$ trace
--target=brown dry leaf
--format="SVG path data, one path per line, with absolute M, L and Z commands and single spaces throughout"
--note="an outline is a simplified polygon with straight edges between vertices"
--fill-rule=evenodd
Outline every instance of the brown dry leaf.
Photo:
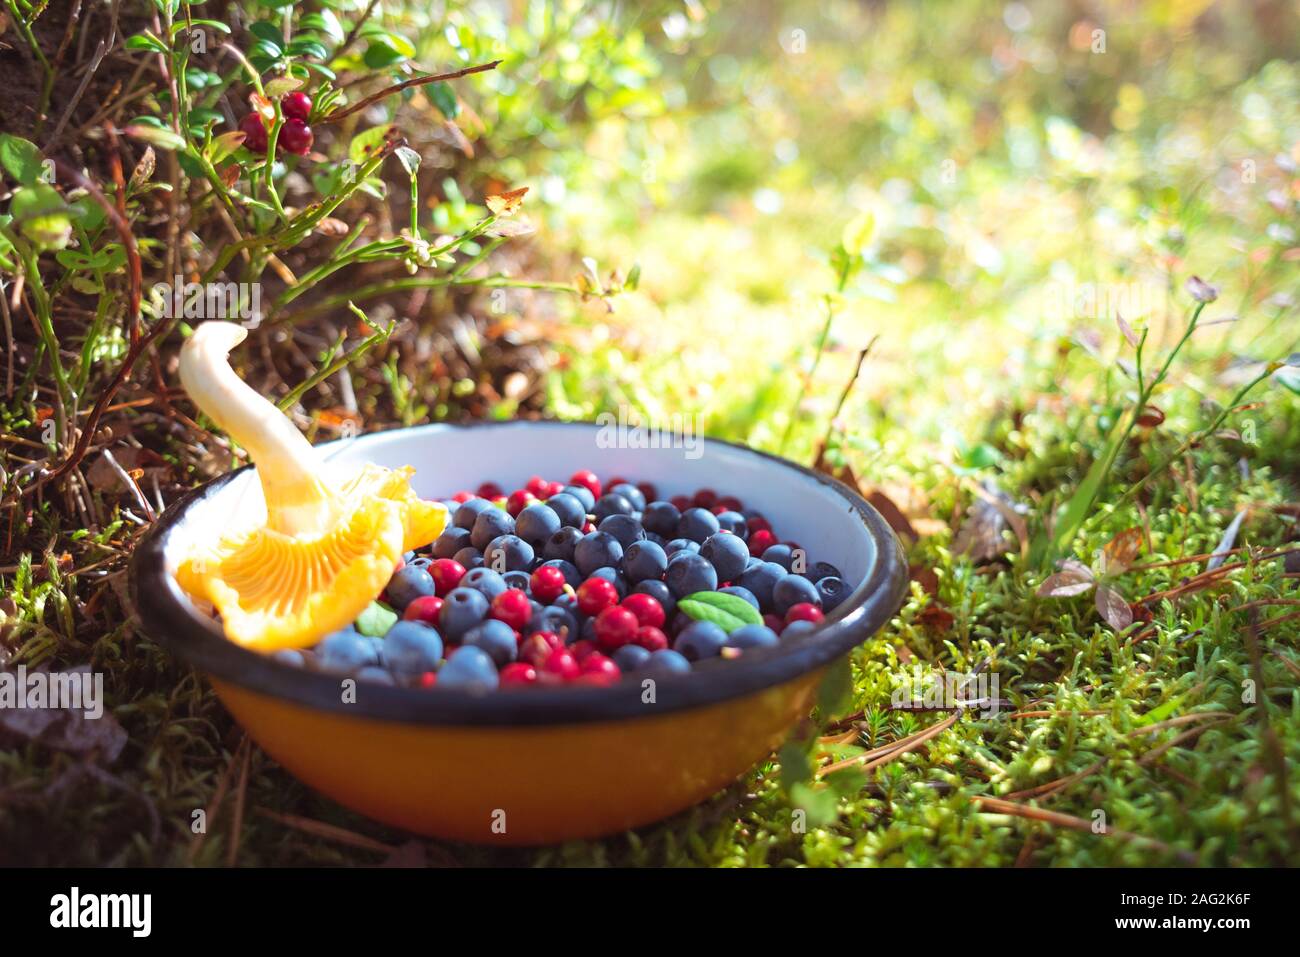
M 350 230 L 348 224 L 334 217 L 324 217 L 317 224 L 315 228 L 316 233 L 329 237 L 341 237 L 347 235 Z
M 932 596 L 936 595 L 939 587 L 939 582 L 937 574 L 932 567 L 913 565 L 909 567 L 910 580 L 917 582 L 927 594 Z
M 919 613 L 918 618 L 927 628 L 937 632 L 945 632 L 950 630 L 955 622 L 955 616 L 946 608 L 939 604 L 935 603 L 928 606 Z
M 133 191 L 138 189 L 150 180 L 156 167 L 156 154 L 151 146 L 147 146 L 135 168 L 130 178 L 129 188 Z
M 1048 577 L 1039 587 L 1036 593 L 1039 597 L 1072 597 L 1085 593 L 1096 584 L 1094 576 L 1090 568 L 1073 559 L 1066 559 L 1059 564 L 1060 571 Z
M 472 142 L 468 139 L 458 124 L 450 120 L 444 121 L 444 128 L 456 146 L 467 158 L 474 159 L 475 151 Z
M 893 530 L 899 535 L 915 541 L 920 537 L 908 518 L 889 496 L 879 489 L 874 489 L 865 496 L 867 500 L 881 515 Z
M 499 216 L 511 214 L 521 206 L 523 199 L 530 187 L 522 187 L 517 189 L 511 190 L 495 195 L 491 195 L 486 198 L 486 204 L 489 210 L 495 215 Z
M 1095 600 L 1097 609 L 1104 619 L 1117 631 L 1123 631 L 1133 623 L 1134 617 L 1128 602 L 1119 592 L 1109 585 L 1102 584 L 1097 587 Z
M 1141 426 L 1148 428 L 1153 428 L 1161 424 L 1165 421 L 1165 415 L 1162 410 L 1153 405 L 1147 405 L 1138 416 L 1136 421 Z
M 1102 554 L 1102 572 L 1106 575 L 1118 575 L 1129 569 L 1137 557 L 1143 540 L 1142 528 L 1132 527 L 1119 532 L 1104 548 Z
M 1121 332 L 1130 345 L 1136 348 L 1140 343 L 1139 338 L 1129 323 L 1117 312 L 1116 315 L 1116 322 Z

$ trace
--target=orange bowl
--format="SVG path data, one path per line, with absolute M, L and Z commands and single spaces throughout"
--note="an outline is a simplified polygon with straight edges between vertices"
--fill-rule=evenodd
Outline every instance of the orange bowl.
M 344 465 L 370 460 L 386 466 L 415 465 L 417 491 L 433 499 L 490 479 L 512 488 L 534 474 L 564 476 L 581 467 L 655 483 L 663 497 L 709 487 L 738 496 L 807 549 L 811 558 L 832 562 L 859 585 L 816 632 L 734 660 L 703 662 L 689 675 L 598 687 L 539 687 L 477 695 L 466 691 L 389 687 L 292 667 L 228 641 L 214 620 L 191 604 L 172 574 L 191 542 L 212 535 L 236 512 L 264 508 L 252 468 L 241 469 L 198 488 L 170 507 L 138 546 L 130 568 L 133 597 L 147 634 L 207 675 L 226 707 L 262 748 L 296 777 L 343 804 L 380 821 L 421 834 L 481 844 L 528 845 L 602 836 L 653 822 L 693 805 L 737 779 L 782 742 L 792 724 L 808 713 L 825 668 L 874 632 L 899 609 L 908 573 L 897 539 L 879 514 L 849 487 L 787 461 L 732 443 L 701 439 L 692 446 L 642 448 L 606 423 L 506 422 L 463 426 L 433 425 L 380 433 L 321 447 L 329 462 Z

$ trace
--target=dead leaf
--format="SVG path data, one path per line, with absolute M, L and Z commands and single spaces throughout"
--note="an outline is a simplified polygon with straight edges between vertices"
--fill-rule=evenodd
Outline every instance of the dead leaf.
M 150 180 L 153 174 L 156 164 L 156 154 L 151 146 L 147 146 L 132 174 L 130 180 L 129 188 L 133 191 L 137 190 Z
M 500 194 L 488 196 L 485 201 L 488 208 L 495 216 L 509 215 L 521 206 L 523 199 L 530 187 L 522 187 L 517 189 L 508 191 Z
M 928 606 L 919 613 L 918 618 L 927 628 L 937 632 L 948 632 L 955 623 L 955 616 L 946 608 L 939 604 L 935 603 Z
M 890 527 L 899 535 L 916 541 L 919 537 L 915 529 L 907 517 L 897 505 L 882 491 L 875 489 L 866 495 L 867 502 L 880 513 Z
M 1072 597 L 1085 593 L 1096 584 L 1092 570 L 1076 560 L 1066 559 L 1059 564 L 1060 571 L 1048 577 L 1039 587 L 1036 593 L 1039 597 Z
M 1129 323 L 1117 312 L 1116 315 L 1116 322 L 1121 332 L 1130 345 L 1137 348 L 1140 343 L 1139 338 Z
M 936 596 L 939 586 L 939 580 L 937 574 L 933 568 L 926 566 L 914 565 L 909 567 L 909 576 L 911 580 L 917 582 L 928 595 Z
M 535 229 L 532 224 L 525 219 L 512 220 L 497 220 L 486 230 L 486 234 L 506 238 L 514 238 L 534 233 Z
M 1119 575 L 1130 568 L 1138 555 L 1142 543 L 1143 535 L 1142 529 L 1137 526 L 1123 530 L 1107 543 L 1102 552 L 1102 574 L 1107 575 Z
M 347 235 L 350 230 L 348 224 L 336 218 L 330 217 L 324 217 L 316 224 L 315 231 L 320 234 L 329 237 L 341 237 Z
M 1165 421 L 1165 414 L 1157 407 L 1153 405 L 1147 405 L 1137 417 L 1137 424 L 1147 428 L 1153 428 L 1161 424 Z
M 1234 547 L 1241 526 L 1246 515 L 1247 509 L 1240 509 L 1225 531 L 1206 566 L 1206 570 L 1213 570 L 1222 565 L 1228 554 Z
M 1117 631 L 1123 631 L 1133 623 L 1134 617 L 1128 602 L 1119 592 L 1109 585 L 1102 584 L 1098 586 L 1095 600 L 1097 609 L 1104 619 Z

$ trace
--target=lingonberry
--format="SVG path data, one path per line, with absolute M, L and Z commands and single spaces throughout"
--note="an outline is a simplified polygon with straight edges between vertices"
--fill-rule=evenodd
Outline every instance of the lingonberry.
M 536 497 L 529 491 L 525 489 L 518 489 L 510 494 L 507 499 L 506 508 L 507 512 L 513 517 L 517 517 L 524 509 L 536 502 Z
M 761 528 L 751 533 L 748 543 L 750 555 L 756 557 L 761 557 L 766 550 L 777 543 L 776 537 L 770 530 Z
M 800 602 L 790 606 L 786 612 L 784 620 L 787 625 L 795 621 L 807 621 L 817 624 L 824 620 L 824 614 L 821 608 L 809 602 Z
M 581 673 L 580 665 L 574 656 L 568 649 L 560 648 L 553 651 L 543 662 L 539 669 L 539 680 L 545 684 L 557 684 L 575 680 Z
M 309 152 L 314 141 L 314 135 L 310 127 L 303 121 L 299 119 L 289 119 L 284 124 L 279 133 L 277 141 L 278 145 L 288 152 L 298 155 L 305 155 Z
M 427 671 L 420 675 L 416 682 L 421 689 L 427 690 L 433 688 L 437 682 L 437 673 L 432 671 Z
M 528 685 L 537 683 L 539 677 L 536 667 L 528 662 L 517 661 L 507 664 L 500 672 L 500 682 L 502 686 Z
M 560 568 L 552 565 L 543 565 L 536 569 L 530 577 L 530 586 L 533 596 L 543 603 L 549 603 L 563 592 L 566 581 L 565 577 Z
M 538 475 L 532 475 L 523 488 L 535 497 L 542 498 L 546 496 L 550 483 Z
M 569 646 L 569 650 L 580 664 L 590 655 L 597 651 L 597 646 L 595 642 L 588 640 L 580 640 Z
M 285 95 L 281 101 L 281 112 L 285 117 L 300 120 L 305 123 L 309 118 L 312 107 L 312 99 L 306 93 L 299 91 L 294 91 Z
M 621 677 L 621 671 L 616 663 L 604 654 L 594 653 L 589 655 L 580 664 L 581 671 L 580 680 L 585 684 L 608 685 L 617 682 Z
M 595 473 L 589 470 L 579 470 L 570 477 L 569 484 L 583 487 L 589 490 L 594 499 L 599 498 L 601 494 L 602 486 Z
M 239 130 L 245 134 L 244 146 L 257 155 L 265 153 L 268 143 L 268 133 L 262 117 L 255 111 L 244 116 L 239 123 Z
M 519 647 L 518 659 L 538 667 L 555 651 L 564 647 L 564 641 L 553 632 L 539 631 L 532 634 L 521 640 Z
M 659 627 L 643 625 L 637 631 L 634 641 L 635 645 L 641 647 L 650 653 L 668 648 L 669 642 L 667 637 Z
M 439 596 L 444 597 L 452 590 L 458 586 L 466 573 L 466 569 L 462 564 L 451 558 L 438 558 L 430 565 L 429 572 L 435 584 Z
M 491 500 L 495 499 L 503 495 L 502 489 L 496 483 L 488 482 L 484 482 L 477 490 L 476 495 L 480 498 Z
M 697 491 L 693 497 L 692 501 L 694 506 L 706 509 L 711 509 L 718 503 L 718 497 L 716 492 L 709 488 L 702 488 Z
M 516 630 L 522 630 L 532 616 L 532 605 L 527 595 L 522 591 L 515 589 L 507 589 L 496 596 L 492 601 L 490 616 L 505 623 Z
M 436 627 L 439 622 L 439 616 L 443 603 L 443 598 L 426 594 L 416 598 L 408 604 L 403 614 L 403 619 L 409 621 L 418 621 Z
M 621 607 L 631 612 L 636 618 L 640 625 L 661 628 L 666 621 L 666 614 L 660 602 L 650 595 L 642 593 L 632 593 L 623 600 Z
M 640 624 L 635 614 L 630 610 L 616 606 L 606 608 L 595 618 L 595 631 L 597 644 L 604 650 L 612 651 L 632 641 L 635 637 Z
M 583 582 L 577 591 L 577 603 L 579 611 L 588 616 L 596 616 L 609 607 L 618 604 L 618 594 L 616 586 L 607 579 L 592 577 Z

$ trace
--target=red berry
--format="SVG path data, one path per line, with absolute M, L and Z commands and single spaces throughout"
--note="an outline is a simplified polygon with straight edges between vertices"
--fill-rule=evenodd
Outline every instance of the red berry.
M 729 511 L 741 512 L 743 508 L 741 501 L 733 496 L 725 496 L 719 500 L 718 505 Z
M 533 595 L 540 602 L 548 604 L 558 597 L 563 593 L 566 581 L 563 572 L 556 566 L 542 566 L 534 570 L 530 578 L 530 588 Z
M 592 532 L 596 531 L 596 527 L 594 523 L 589 521 L 583 525 L 582 531 L 584 535 L 589 534 Z
M 657 599 L 650 595 L 641 593 L 634 593 L 627 596 L 621 604 L 623 608 L 631 612 L 636 618 L 640 625 L 661 628 L 666 620 L 664 609 Z
M 306 93 L 299 91 L 294 91 L 285 95 L 281 101 L 281 112 L 286 117 L 300 120 L 305 123 L 309 118 L 313 104 L 311 98 Z
M 432 562 L 428 570 L 434 581 L 437 595 L 444 597 L 452 590 L 458 586 L 466 571 L 465 567 L 453 559 L 441 558 Z
M 300 119 L 290 119 L 285 122 L 278 135 L 277 144 L 288 152 L 298 155 L 305 155 L 309 152 L 314 141 L 314 135 L 310 127 Z
M 437 674 L 432 671 L 422 673 L 418 680 L 419 687 L 426 690 L 435 687 L 437 680 Z
M 747 519 L 747 524 L 748 530 L 751 535 L 759 531 L 766 531 L 771 532 L 772 528 L 770 523 L 767 519 L 760 515 L 756 515 Z
M 715 515 L 720 515 L 728 511 L 727 507 L 721 504 L 714 505 L 710 511 Z
M 714 490 L 708 488 L 704 488 L 697 491 L 694 496 L 692 501 L 694 506 L 708 509 L 712 509 L 717 503 L 718 496 Z
M 634 640 L 640 625 L 635 614 L 624 608 L 615 606 L 606 608 L 596 617 L 594 625 L 597 645 L 604 650 L 612 651 Z
M 801 602 L 793 605 L 788 609 L 784 621 L 786 625 L 796 621 L 808 621 L 815 624 L 820 623 L 824 620 L 824 614 L 821 608 L 811 602 Z
M 668 638 L 660 628 L 652 626 L 642 626 L 638 629 L 634 640 L 635 644 L 651 652 L 665 649 L 669 646 Z
M 677 495 L 672 497 L 670 501 L 680 512 L 685 511 L 693 506 L 690 497 L 682 495 Z
M 530 492 L 524 489 L 519 489 L 514 492 L 508 497 L 506 507 L 507 512 L 513 517 L 517 517 L 522 510 L 537 501 L 536 497 Z
M 637 483 L 637 488 L 641 491 L 645 498 L 647 503 L 658 500 L 657 489 L 653 483 Z
M 540 631 L 528 636 L 519 642 L 519 659 L 538 667 L 556 650 L 564 647 L 563 640 L 553 632 Z
M 478 497 L 489 499 L 496 499 L 503 495 L 503 492 L 499 486 L 491 482 L 487 482 L 480 485 L 476 493 Z
M 618 593 L 614 584 L 603 578 L 592 577 L 583 582 L 577 591 L 577 605 L 580 612 L 588 617 L 597 615 L 606 609 L 618 603 Z
M 460 491 L 455 494 L 452 499 L 455 502 L 462 503 L 474 497 L 473 493 L 468 491 Z
M 549 498 L 562 493 L 565 487 L 564 483 L 556 481 L 547 483 L 544 497 Z
M 617 485 L 628 484 L 626 479 L 619 476 L 609 478 L 604 484 L 603 487 L 607 489 L 611 489 Z
M 621 677 L 621 671 L 615 662 L 604 654 L 594 653 L 587 656 L 581 663 L 581 676 L 584 684 L 606 685 L 616 683 Z
M 750 554 L 754 557 L 761 557 L 762 553 L 768 548 L 777 543 L 776 537 L 771 531 L 761 529 L 751 535 L 748 542 Z
M 587 657 L 597 651 L 597 647 L 595 643 L 591 641 L 583 639 L 576 642 L 568 648 L 578 662 L 582 664 Z
M 569 484 L 574 485 L 578 485 L 587 488 L 595 498 L 600 498 L 602 486 L 596 475 L 591 470 L 579 470 L 570 477 Z
M 779 635 L 783 630 L 785 626 L 785 622 L 779 616 L 769 613 L 763 616 L 764 624 Z
M 538 475 L 532 475 L 523 488 L 537 498 L 541 498 L 546 496 L 550 483 Z
M 539 678 L 542 683 L 549 684 L 556 684 L 574 680 L 580 675 L 581 669 L 574 655 L 566 648 L 561 648 L 555 650 L 547 657 L 539 668 Z
M 496 596 L 491 603 L 491 617 L 504 622 L 517 630 L 523 629 L 532 616 L 532 605 L 527 595 L 520 589 L 510 588 Z
M 266 127 L 260 114 L 253 112 L 244 116 L 239 123 L 239 130 L 245 134 L 244 146 L 257 155 L 265 153 L 268 143 L 268 136 Z
M 419 621 L 437 627 L 443 602 L 441 597 L 425 595 L 416 598 L 408 604 L 403 614 L 403 619 L 409 621 Z
M 526 685 L 538 683 L 539 678 L 538 671 L 533 665 L 522 661 L 516 661 L 508 664 L 502 668 L 499 674 L 500 685 Z

